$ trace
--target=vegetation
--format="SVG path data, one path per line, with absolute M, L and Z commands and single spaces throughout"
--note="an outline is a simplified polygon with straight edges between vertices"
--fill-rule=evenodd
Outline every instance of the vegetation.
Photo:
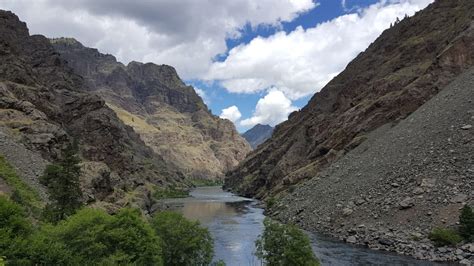
M 81 173 L 79 164 L 80 160 L 77 154 L 77 144 L 70 144 L 62 153 L 62 159 L 56 164 L 52 164 L 47 166 L 43 175 L 40 179 L 40 182 L 48 188 L 50 203 L 45 207 L 44 216 L 47 221 L 57 222 L 75 213 L 82 205 L 81 199 L 82 197 L 82 192 L 80 188 L 80 182 L 79 178 Z
M 429 237 L 435 244 L 437 246 L 455 245 L 462 241 L 462 239 L 456 231 L 451 229 L 441 228 L 436 228 L 430 233 Z
M 42 210 L 43 204 L 38 194 L 38 193 L 24 182 L 21 179 L 16 173 L 13 167 L 10 166 L 4 158 L 5 157 L 0 156 L 0 177 L 13 189 L 12 198 L 14 201 L 26 207 L 28 211 L 35 215 L 39 215 L 41 208 Z
M 153 197 L 156 199 L 175 198 L 185 198 L 189 196 L 189 192 L 185 190 L 178 188 L 172 187 L 170 188 L 157 188 L 153 194 Z
M 224 180 L 219 180 L 201 179 L 192 179 L 191 182 L 194 186 L 198 187 L 211 186 L 222 186 L 224 182 L 222 181 Z
M 121 210 L 116 215 L 110 215 L 101 210 L 86 208 L 81 209 L 56 224 L 49 223 L 37 225 L 33 225 L 25 212 L 18 204 L 3 196 L 0 196 L 0 251 L 6 264 L 17 265 L 164 265 L 210 265 L 213 254 L 213 241 L 207 229 L 200 227 L 198 222 L 190 222 L 177 213 L 165 212 L 157 214 L 150 223 L 142 216 L 139 210 L 126 208 Z
M 306 266 L 315 265 L 320 265 L 318 260 L 314 255 L 312 251 L 309 238 L 299 229 L 292 225 L 287 225 L 278 223 L 266 218 L 264 221 L 265 228 L 263 233 L 256 242 L 256 256 L 266 262 L 268 266 L 277 265 L 302 265 Z
M 272 208 L 277 202 L 277 201 L 274 197 L 270 197 L 266 200 L 266 204 L 268 208 Z
M 208 265 L 211 263 L 213 255 L 213 241 L 209 232 L 207 229 L 200 227 L 199 222 L 186 220 L 182 215 L 174 212 L 160 212 L 152 219 L 152 225 L 156 232 L 163 239 L 163 256 L 165 265 Z
M 465 205 L 462 210 L 460 216 L 459 221 L 460 225 L 459 230 L 460 235 L 467 241 L 474 241 L 474 213 L 471 207 L 467 205 Z

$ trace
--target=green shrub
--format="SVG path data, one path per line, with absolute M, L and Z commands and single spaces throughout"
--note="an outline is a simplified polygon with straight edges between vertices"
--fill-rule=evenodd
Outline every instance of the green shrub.
M 274 197 L 269 197 L 266 201 L 266 205 L 268 208 L 272 208 L 274 205 L 275 207 L 275 205 L 277 201 Z
M 224 180 L 219 180 L 201 179 L 191 179 L 191 183 L 195 186 L 197 187 L 212 186 L 222 186 L 224 182 L 222 181 Z
M 298 228 L 292 225 L 287 225 L 274 222 L 267 218 L 264 219 L 264 233 L 256 240 L 256 256 L 266 262 L 268 266 L 284 265 L 305 266 L 320 265 L 318 260 L 314 255 L 312 251 L 309 238 Z
M 471 207 L 467 205 L 465 205 L 462 210 L 460 216 L 459 221 L 460 225 L 459 230 L 461 236 L 467 241 L 474 241 L 474 213 Z
M 157 188 L 153 194 L 153 198 L 160 200 L 160 199 L 173 198 L 185 198 L 189 196 L 189 192 L 188 191 L 172 187 L 172 188 Z
M 161 252 L 161 242 L 150 226 L 142 217 L 138 210 L 124 209 L 117 214 L 112 216 L 100 210 L 85 208 L 56 225 L 45 225 L 33 236 L 32 241 L 30 255 L 31 260 L 38 264 L 47 265 L 95 265 L 99 264 L 114 265 L 134 264 L 139 265 L 162 265 Z
M 456 231 L 451 229 L 441 228 L 436 228 L 430 233 L 429 237 L 435 244 L 437 246 L 444 246 L 448 245 L 453 246 L 462 241 L 462 239 Z
M 26 246 L 29 243 L 25 240 L 29 236 L 33 229 L 31 223 L 28 219 L 26 214 L 20 205 L 3 196 L 0 196 L 0 254 L 6 257 L 6 261 L 16 262 L 20 261 L 24 255 Z
M 165 265 L 208 265 L 211 263 L 213 256 L 213 240 L 208 230 L 200 226 L 199 222 L 195 221 L 190 221 L 184 218 L 181 214 L 173 212 L 166 211 L 156 214 L 152 221 L 152 225 L 156 232 L 163 242 L 163 256 Z

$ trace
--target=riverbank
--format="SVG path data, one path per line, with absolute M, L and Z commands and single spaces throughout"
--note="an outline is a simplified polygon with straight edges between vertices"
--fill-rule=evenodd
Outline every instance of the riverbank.
M 190 192 L 191 197 L 186 198 L 166 199 L 161 201 L 164 208 L 168 210 L 174 210 L 182 213 L 186 218 L 199 221 L 202 225 L 207 227 L 214 239 L 215 247 L 215 260 L 223 259 L 227 266 L 238 265 L 260 265 L 258 260 L 253 254 L 255 248 L 254 243 L 258 235 L 262 233 L 263 227 L 262 222 L 265 217 L 261 202 L 223 191 L 220 187 L 199 187 Z M 323 265 L 358 265 L 362 266 L 373 265 L 434 265 L 427 261 L 419 261 L 409 257 L 370 249 L 353 245 L 320 235 L 308 232 L 312 242 L 312 248 L 315 254 L 321 261 Z

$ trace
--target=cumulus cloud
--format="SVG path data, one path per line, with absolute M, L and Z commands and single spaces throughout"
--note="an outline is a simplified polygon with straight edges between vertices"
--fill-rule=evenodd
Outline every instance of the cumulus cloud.
M 201 97 L 206 105 L 209 105 L 211 103 L 210 98 L 206 93 L 205 91 L 199 88 L 195 87 L 194 88 L 195 92 Z
M 21 19 L 27 22 L 32 32 L 46 35 L 50 37 L 75 37 L 86 45 L 99 48 L 99 50 L 116 55 L 119 60 L 125 63 L 134 60 L 173 65 L 184 78 L 197 78 L 206 73 L 216 55 L 226 52 L 226 38 L 240 36 L 240 30 L 246 25 L 254 26 L 263 25 L 279 26 L 282 21 L 291 21 L 301 13 L 313 8 L 317 5 L 311 0 L 240 0 L 226 1 L 214 0 L 206 1 L 184 0 L 137 1 L 119 0 L 77 0 L 73 1 L 53 0 L 1 0 L 0 8 L 11 10 L 19 15 Z
M 284 93 L 275 89 L 271 89 L 266 95 L 257 102 L 256 108 L 254 114 L 250 118 L 240 121 L 240 125 L 247 127 L 248 126 L 253 126 L 257 124 L 268 124 L 274 126 L 287 119 L 289 114 L 297 109 L 296 107 L 292 106 L 291 101 L 284 94 Z
M 240 119 L 242 115 L 237 106 L 234 105 L 224 109 L 222 109 L 222 111 L 220 115 L 221 118 L 230 120 L 231 121 L 235 123 Z
M 253 93 L 267 90 L 274 87 L 283 92 L 285 96 L 292 100 L 313 94 L 321 89 L 327 82 L 344 69 L 347 64 L 373 41 L 398 17 L 402 18 L 406 15 L 412 15 L 429 4 L 433 0 L 410 0 L 388 1 L 383 0 L 364 9 L 360 9 L 355 13 L 343 15 L 332 20 L 307 29 L 300 27 L 289 33 L 279 32 L 266 38 L 260 37 L 254 38 L 250 43 L 240 45 L 229 51 L 229 55 L 223 62 L 215 62 L 211 67 L 205 79 L 220 80 L 222 85 L 230 92 L 237 93 Z

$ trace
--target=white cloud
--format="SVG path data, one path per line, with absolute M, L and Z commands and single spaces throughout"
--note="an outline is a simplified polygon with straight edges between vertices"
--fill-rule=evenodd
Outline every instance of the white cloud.
M 222 109 L 222 111 L 220 115 L 221 118 L 230 120 L 231 121 L 235 123 L 240 119 L 242 115 L 237 106 L 234 105 L 224 109 Z
M 208 105 L 211 103 L 210 98 L 206 93 L 205 91 L 196 87 L 194 87 L 194 89 L 198 95 L 202 98 L 205 104 Z
M 226 38 L 239 36 L 241 28 L 248 24 L 254 27 L 261 25 L 279 26 L 282 21 L 291 21 L 301 13 L 313 8 L 317 5 L 311 0 L 242 0 L 224 1 L 168 0 L 153 1 L 143 0 L 136 1 L 120 0 L 77 0 L 73 1 L 53 0 L 1 0 L 0 8 L 11 10 L 27 23 L 32 33 L 44 34 L 49 37 L 74 37 L 87 46 L 99 48 L 102 52 L 111 53 L 124 63 L 134 60 L 173 65 L 184 78 L 197 78 L 206 73 L 216 55 L 226 52 Z
M 313 94 L 321 89 L 327 82 L 344 69 L 347 64 L 373 41 L 398 17 L 402 18 L 406 14 L 411 15 L 428 5 L 433 0 L 409 0 L 389 1 L 383 0 L 364 9 L 359 9 L 357 13 L 347 14 L 305 30 L 300 27 L 289 33 L 279 32 L 266 38 L 258 37 L 254 39 L 249 43 L 240 45 L 230 50 L 229 55 L 223 62 L 215 62 L 211 67 L 205 79 L 214 80 L 220 80 L 222 85 L 230 92 L 237 93 L 253 93 L 267 90 L 272 87 L 276 87 L 292 100 Z
M 253 116 L 247 119 L 242 120 L 240 123 L 241 126 L 253 126 L 257 124 L 268 124 L 274 126 L 287 119 L 289 114 L 297 109 L 296 107 L 292 106 L 291 101 L 280 91 L 274 88 L 269 91 L 267 95 L 260 99 L 257 104 Z

